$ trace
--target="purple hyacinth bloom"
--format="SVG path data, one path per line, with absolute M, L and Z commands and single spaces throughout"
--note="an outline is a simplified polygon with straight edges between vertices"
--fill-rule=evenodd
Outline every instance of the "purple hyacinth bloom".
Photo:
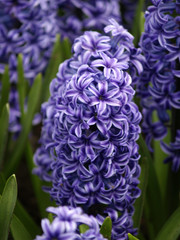
M 140 191 L 138 187 L 138 178 L 140 174 L 140 167 L 138 163 L 139 158 L 137 140 L 139 136 L 140 130 L 139 124 L 141 119 L 141 115 L 136 105 L 132 100 L 135 93 L 133 89 L 132 85 L 142 68 L 142 57 L 139 50 L 135 49 L 133 43 L 133 38 L 123 27 L 118 25 L 116 21 L 111 19 L 110 24 L 105 29 L 104 35 L 92 31 L 86 32 L 75 40 L 72 48 L 73 56 L 60 65 L 56 78 L 52 80 L 50 87 L 51 95 L 47 103 L 42 104 L 43 120 L 42 133 L 40 141 L 41 146 L 36 152 L 34 159 L 36 166 L 35 171 L 42 179 L 52 182 L 52 187 L 48 190 L 51 196 L 58 204 L 62 205 L 81 206 L 85 212 L 89 212 L 97 216 L 101 225 L 106 216 L 112 216 L 113 225 L 112 236 L 112 240 L 121 239 L 127 239 L 127 232 L 135 233 L 133 227 L 132 216 L 134 211 L 133 204 L 136 198 L 140 195 Z M 138 64 L 130 64 L 132 57 Z M 100 204 L 104 204 L 104 209 L 98 208 Z M 133 70 L 132 78 L 129 73 Z M 120 212 L 121 216 L 117 214 Z
M 173 112 L 178 112 L 180 108 L 180 90 L 178 81 L 180 76 L 179 72 L 180 48 L 180 39 L 179 16 L 180 9 L 179 6 L 179 1 L 159 0 L 157 1 L 152 1 L 154 5 L 148 7 L 148 9 L 145 14 L 145 32 L 141 35 L 140 45 L 146 59 L 144 66 L 144 70 L 138 82 L 137 90 L 141 99 L 141 103 L 143 108 L 144 120 L 142 126 L 142 130 L 144 131 L 149 149 L 152 150 L 151 145 L 151 141 L 154 139 L 163 141 L 168 132 L 168 127 L 171 127 L 173 135 L 179 127 L 177 124 L 174 128 L 170 126 L 175 120 L 174 115 L 169 116 L 169 109 Z M 165 146 L 161 148 L 167 153 Z M 173 143 L 170 143 L 169 147 L 173 146 Z M 157 120 L 153 120 L 155 115 Z
M 63 207 L 49 207 L 48 206 L 47 211 L 55 215 L 53 221 L 51 222 L 47 219 L 43 219 L 41 224 L 42 226 L 43 234 L 40 236 L 36 236 L 35 240 L 49 240 L 53 239 L 62 240 L 106 240 L 100 233 L 99 225 L 97 221 L 93 216 L 89 216 L 83 213 L 81 208 L 74 208 L 65 206 Z M 79 230 L 79 226 L 82 224 L 86 224 L 89 228 L 85 233 L 80 233 Z

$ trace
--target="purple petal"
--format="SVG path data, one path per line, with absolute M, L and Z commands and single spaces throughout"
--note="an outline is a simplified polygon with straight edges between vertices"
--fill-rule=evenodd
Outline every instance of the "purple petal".
M 98 121 L 97 123 L 97 127 L 103 135 L 106 135 L 107 131 L 107 129 L 106 124 L 105 124 L 102 122 Z
M 99 104 L 98 111 L 101 115 L 106 109 L 106 102 L 104 101 L 100 101 Z
M 109 68 L 105 67 L 104 70 L 104 76 L 108 78 L 109 79 L 111 75 L 111 68 Z

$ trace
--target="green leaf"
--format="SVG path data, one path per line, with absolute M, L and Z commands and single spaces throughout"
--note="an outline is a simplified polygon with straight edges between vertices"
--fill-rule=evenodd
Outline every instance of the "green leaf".
M 71 56 L 71 45 L 68 38 L 64 38 L 62 42 L 61 40 L 61 46 L 60 44 L 61 50 L 61 52 L 63 57 L 63 61 L 70 58 Z
M 137 46 L 138 44 L 141 33 L 142 27 L 141 22 L 142 18 L 142 14 L 144 6 L 144 2 L 146 1 L 143 0 L 139 0 L 136 10 L 135 18 L 134 19 L 133 23 L 132 32 L 131 30 L 133 37 L 134 35 L 134 45 Z
M 165 210 L 167 214 L 165 221 L 166 220 L 167 220 L 170 215 L 179 207 L 180 203 L 180 197 L 179 199 L 180 193 L 180 171 L 176 172 L 176 173 L 172 171 L 171 166 L 171 164 L 169 164 L 169 170 L 167 178 L 166 194 L 165 199 L 166 206 Z M 167 163 L 166 165 L 168 165 Z
M 21 114 L 21 119 L 23 119 L 24 113 L 24 107 L 26 91 L 25 90 L 25 81 L 24 77 L 23 62 L 23 58 L 21 54 L 19 54 L 18 57 L 18 64 L 17 68 L 18 74 L 18 81 L 17 86 L 19 99 L 19 103 Z
M 4 170 L 4 174 L 6 178 L 13 172 L 15 171 L 21 159 L 22 154 L 24 150 L 28 136 L 28 135 L 30 132 L 32 124 L 32 121 L 39 101 L 41 89 L 42 81 L 41 75 L 39 74 L 38 74 L 32 86 L 28 96 L 27 112 L 25 114 L 23 119 L 24 119 L 21 133 L 17 141 L 16 142 L 14 149 L 11 154 L 9 160 L 5 166 Z
M 55 44 L 53 49 L 52 56 L 47 67 L 44 78 L 43 83 L 42 91 L 41 102 L 47 101 L 49 97 L 50 93 L 49 92 L 49 85 L 53 78 L 55 78 L 58 71 L 59 65 L 65 60 L 71 57 L 71 47 L 70 43 L 68 39 L 64 39 L 63 41 L 60 40 L 60 36 L 58 35 L 57 35 Z
M 180 207 L 176 209 L 176 210 L 170 217 L 164 225 L 159 233 L 155 239 L 156 240 L 176 240 L 180 234 Z M 157 216 L 159 214 L 158 212 Z
M 138 239 L 129 233 L 128 232 L 128 236 L 129 240 L 138 240 Z
M 37 110 L 37 105 L 40 99 L 40 95 L 42 86 L 42 77 L 39 73 L 35 79 L 28 96 L 27 111 L 25 115 L 25 121 L 23 125 L 24 129 L 25 132 L 26 130 L 26 133 L 29 133 L 32 123 L 32 121 L 34 117 L 34 115 Z
M 53 50 L 51 58 L 47 67 L 43 81 L 42 91 L 41 102 L 47 101 L 49 97 L 49 85 L 53 78 L 55 78 L 56 75 L 58 71 L 59 64 L 64 60 L 62 54 L 60 44 L 60 37 L 61 36 L 57 35 L 55 44 Z
M 169 165 L 167 164 L 163 164 L 164 159 L 169 156 L 167 154 L 163 152 L 160 145 L 160 141 L 155 141 L 154 139 L 153 143 L 153 147 L 154 151 L 153 156 L 155 169 L 156 171 L 159 184 L 161 192 L 162 198 L 165 202 L 166 200 L 166 198 L 168 179 L 168 171 Z M 169 144 L 171 141 L 171 130 L 169 129 L 167 134 L 163 141 Z M 153 114 L 153 122 L 158 122 L 159 120 L 158 113 L 154 111 Z M 169 110 L 168 112 L 167 112 L 171 120 L 171 114 Z M 168 207 L 165 204 L 164 202 L 163 208 Z
M 29 214 L 18 200 L 17 199 L 16 207 L 15 205 L 14 213 L 19 219 L 23 224 L 24 226 L 27 230 L 33 239 L 36 235 L 41 233 L 41 230 L 39 226 L 37 226 L 37 225 Z
M 1 196 L 4 189 L 4 187 L 6 183 L 6 181 L 2 172 L 0 174 L 0 192 Z
M 9 229 L 11 220 L 15 206 L 17 198 L 17 184 L 15 175 L 13 174 L 14 175 L 10 176 L 6 183 L 5 187 L 3 191 L 2 196 L 0 200 L 0 228 L 1 240 L 7 240 L 8 238 Z
M 10 227 L 12 235 L 14 239 L 15 240 L 31 240 L 33 239 L 29 233 L 26 229 L 21 221 L 14 215 L 13 216 Z
M 51 223 L 52 223 L 54 218 L 52 213 L 48 213 L 48 219 L 50 222 Z
M 139 229 L 141 221 L 143 211 L 145 200 L 147 187 L 148 179 L 149 166 L 148 161 L 146 154 L 143 150 L 141 146 L 139 152 L 141 156 L 140 160 L 141 172 L 141 174 L 139 179 L 140 181 L 140 183 L 138 187 L 141 189 L 141 193 L 140 197 L 136 200 L 135 205 L 134 203 L 135 212 L 133 217 L 134 227 Z
M 14 214 L 18 217 L 27 229 L 33 238 L 36 235 L 41 233 L 41 230 L 39 226 L 37 226 L 37 225 L 29 214 L 25 209 L 21 203 L 17 200 L 16 205 L 14 210 Z M 6 183 L 4 178 L 3 173 L 0 173 L 0 195 L 3 191 L 3 189 Z
M 140 36 L 143 31 L 144 33 L 144 29 L 145 19 L 144 12 L 141 12 L 140 17 L 139 21 L 140 20 L 139 24 L 140 30 Z
M 5 69 L 4 73 L 2 77 L 2 86 L 1 91 L 0 106 L 0 115 L 1 115 L 3 108 L 6 103 L 8 103 L 9 95 L 10 84 L 9 79 L 9 75 L 8 66 L 6 66 Z
M 164 211 L 162 203 L 162 198 L 158 180 L 153 161 L 148 148 L 141 134 L 140 137 L 138 141 L 138 143 L 140 147 L 140 154 L 147 158 L 148 164 L 148 182 L 147 186 L 145 204 L 146 212 L 146 217 L 149 230 L 148 234 L 152 234 L 152 239 L 154 233 L 159 231 L 162 225 L 162 220 L 164 217 Z M 152 231 L 151 223 L 153 226 L 154 231 Z M 158 210 L 158 215 L 157 213 Z
M 21 203 L 17 200 L 16 205 L 14 209 L 14 213 L 21 221 L 29 232 L 31 235 L 33 239 L 36 235 L 41 233 L 41 230 L 39 226 L 37 226 L 37 225 L 29 214 L 25 209 Z M 4 178 L 3 173 L 0 173 L 0 195 L 3 191 L 3 189 L 6 183 Z
M 90 227 L 85 224 L 81 224 L 79 227 L 80 233 L 85 233 L 89 228 Z
M 110 217 L 106 217 L 106 218 L 103 223 L 101 227 L 100 232 L 104 237 L 104 238 L 108 238 L 106 239 L 111 240 L 111 236 L 112 226 L 112 222 Z
M 9 104 L 7 103 L 8 104 L 4 105 L 2 113 L 0 117 L 0 170 L 1 168 L 4 154 L 7 141 L 8 135 L 9 118 Z

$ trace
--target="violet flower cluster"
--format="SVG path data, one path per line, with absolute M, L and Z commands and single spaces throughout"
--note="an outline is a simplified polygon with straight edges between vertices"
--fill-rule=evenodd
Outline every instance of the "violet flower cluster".
M 142 125 L 142 129 L 146 136 L 146 141 L 150 150 L 153 151 L 151 144 L 152 140 L 161 140 L 162 149 L 166 152 L 171 153 L 171 155 L 168 159 L 168 161 L 172 161 L 172 167 L 175 172 L 179 169 L 180 161 L 180 155 L 175 153 L 180 150 L 180 145 L 178 140 L 173 139 L 174 143 L 170 143 L 169 147 L 165 148 L 165 144 L 163 142 L 168 132 L 168 128 L 170 128 L 171 132 L 175 132 L 179 126 L 172 126 L 175 121 L 174 114 L 170 115 L 167 111 L 172 110 L 173 113 L 179 111 L 180 107 L 180 90 L 178 80 L 179 82 L 180 73 L 179 69 L 180 65 L 179 61 L 180 57 L 180 30 L 179 26 L 180 19 L 179 15 L 180 11 L 180 1 L 158 0 L 153 0 L 154 5 L 149 7 L 145 14 L 145 31 L 142 35 L 140 42 L 140 45 L 146 59 L 146 62 L 144 66 L 144 70 L 139 81 L 137 89 L 141 98 L 141 102 L 143 110 L 144 120 Z M 153 120 L 155 115 L 157 120 Z M 177 139 L 179 139 L 179 135 L 177 135 Z M 174 159 L 173 156 L 177 156 Z
M 15 1 L 10 1 L 0 0 L 0 73 L 3 74 L 5 65 L 8 64 L 9 70 L 11 87 L 9 99 L 10 107 L 10 117 L 9 130 L 12 132 L 19 132 L 21 129 L 20 120 L 20 114 L 19 101 L 17 89 L 17 58 L 18 54 L 22 54 L 23 58 L 23 65 L 25 77 L 29 82 L 30 86 L 32 84 L 35 77 L 38 73 L 43 72 L 51 55 L 52 46 L 55 40 L 55 28 L 50 30 L 44 25 L 44 17 L 38 9 L 34 7 L 33 1 L 24 1 L 24 0 L 13 2 Z
M 93 216 L 89 216 L 83 213 L 81 208 L 74 208 L 65 206 L 63 207 L 49 207 L 48 206 L 47 211 L 55 215 L 55 216 L 52 222 L 51 222 L 47 219 L 43 219 L 41 223 L 43 232 L 44 233 L 40 236 L 36 236 L 36 240 L 49 240 L 53 239 L 62 240 L 107 240 L 100 233 L 99 225 L 97 221 Z M 88 226 L 90 228 L 84 233 L 80 233 L 79 228 L 80 224 L 84 224 Z
M 103 35 L 97 32 L 89 31 L 75 40 L 73 47 L 73 56 L 60 65 L 57 76 L 51 83 L 50 88 L 51 96 L 48 101 L 42 105 L 43 121 L 42 134 L 40 142 L 41 146 L 36 152 L 34 158 L 36 166 L 33 172 L 46 181 L 50 181 L 52 185 L 51 189 L 46 189 L 57 204 L 64 205 L 81 206 L 86 213 L 93 213 L 101 225 L 107 215 L 111 217 L 113 225 L 112 234 L 112 239 L 127 239 L 127 232 L 134 233 L 132 217 L 134 211 L 133 204 L 140 193 L 138 186 L 139 181 L 138 179 L 140 172 L 138 146 L 136 142 L 139 136 L 140 130 L 139 124 L 141 119 L 141 115 L 136 105 L 132 100 L 135 92 L 131 85 L 132 81 L 136 79 L 136 75 L 142 71 L 142 57 L 139 49 L 134 48 L 132 35 L 112 18 L 109 25 L 104 28 L 105 34 Z M 128 71 L 133 73 L 133 80 L 129 74 Z
M 55 21 L 55 24 L 58 29 L 58 33 L 60 33 L 62 39 L 63 38 L 67 37 L 72 43 L 75 38 L 79 36 L 86 30 L 97 30 L 102 31 L 104 27 L 108 22 L 108 18 L 114 18 L 119 22 L 121 19 L 120 15 L 119 2 L 118 0 L 70 0 L 36 0 L 34 5 L 42 10 L 46 16 L 48 25 L 48 21 Z

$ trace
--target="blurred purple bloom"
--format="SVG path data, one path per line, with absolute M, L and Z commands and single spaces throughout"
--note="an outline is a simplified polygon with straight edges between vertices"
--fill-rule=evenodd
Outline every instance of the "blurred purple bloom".
M 74 53 L 72 58 L 61 64 L 56 78 L 52 81 L 50 86 L 51 96 L 48 102 L 42 105 L 43 119 L 43 123 L 41 139 L 41 146 L 36 152 L 34 159 L 36 166 L 34 172 L 39 175 L 42 179 L 52 181 L 52 186 L 49 192 L 51 196 L 58 204 L 62 205 L 81 206 L 86 213 L 92 208 L 96 208 L 96 204 L 105 204 L 104 209 L 98 213 L 100 217 L 98 221 L 102 222 L 106 216 L 111 215 L 111 209 L 117 214 L 118 210 L 123 215 L 114 220 L 113 227 L 112 239 L 127 239 L 127 232 L 136 232 L 133 228 L 132 216 L 134 211 L 133 204 L 136 198 L 140 195 L 140 191 L 138 187 L 138 178 L 140 173 L 138 147 L 135 141 L 139 138 L 140 129 L 139 124 L 141 119 L 141 115 L 137 107 L 132 101 L 135 92 L 131 85 L 142 70 L 141 56 L 140 51 L 136 51 L 132 42 L 133 38 L 114 20 L 111 20 L 112 29 L 108 31 L 108 35 L 102 35 L 96 32 L 86 32 L 78 38 L 75 41 L 72 49 Z M 133 66 L 130 64 L 132 56 L 139 63 Z M 113 37 L 113 25 L 117 28 L 118 32 Z M 133 78 L 129 75 L 128 71 L 133 69 L 134 73 Z
M 82 208 L 74 208 L 65 206 L 63 207 L 49 207 L 48 206 L 47 211 L 54 214 L 55 215 L 53 221 L 51 222 L 47 219 L 43 219 L 41 224 L 42 226 L 43 234 L 40 236 L 36 236 L 35 240 L 49 240 L 53 239 L 62 240 L 105 240 L 105 239 L 100 233 L 100 231 L 99 226 L 97 221 L 93 216 L 89 216 L 83 213 L 81 209 Z M 85 224 L 90 228 L 84 233 L 79 233 L 79 225 L 81 225 L 81 224 Z
M 175 142 L 169 144 L 169 146 L 163 142 L 161 142 L 161 146 L 164 152 L 168 154 L 169 155 L 164 161 L 165 163 L 172 162 L 172 170 L 176 172 L 179 170 L 180 164 L 180 130 L 178 130 L 177 133 L 176 137 Z
M 118 21 L 122 21 L 121 20 L 119 5 L 118 0 L 104 0 L 106 1 L 98 0 L 85 1 L 79 0 L 53 0 L 49 1 L 39 0 L 34 0 L 34 6 L 39 6 L 39 8 L 43 9 L 46 15 L 46 16 L 50 16 L 55 15 L 56 19 L 56 24 L 58 28 L 58 31 L 63 39 L 66 37 L 73 43 L 74 39 L 82 34 L 84 30 L 98 30 L 102 31 L 102 30 L 107 23 L 109 18 L 114 18 Z
M 19 133 L 21 130 L 21 126 L 20 121 L 21 115 L 19 105 L 19 99 L 17 89 L 17 83 L 18 79 L 17 72 L 17 58 L 18 54 L 22 54 L 23 60 L 24 74 L 31 87 L 35 77 L 38 73 L 43 72 L 46 66 L 51 55 L 52 49 L 53 44 L 55 40 L 55 31 L 48 32 L 43 23 L 43 16 L 39 10 L 33 6 L 33 1 L 28 1 L 20 0 L 16 1 L 16 5 L 12 0 L 5 1 L 1 0 L 0 3 L 0 63 L 2 67 L 1 72 L 2 74 L 4 71 L 4 67 L 7 63 L 9 65 L 10 79 L 11 86 L 10 91 L 9 101 L 10 105 L 10 109 L 9 130 L 14 133 Z M 37 122 L 37 117 L 34 121 Z
M 13 95 L 12 91 L 15 91 L 15 87 L 17 83 L 17 55 L 22 53 L 23 59 L 23 64 L 25 77 L 31 86 L 36 75 L 40 73 L 44 74 L 45 69 L 50 58 L 56 34 L 60 34 L 62 38 L 68 37 L 71 42 L 77 37 L 86 29 L 96 29 L 102 31 L 103 27 L 107 24 L 108 18 L 113 17 L 118 21 L 120 21 L 120 14 L 118 2 L 117 0 L 80 1 L 48 0 L 31 0 L 27 1 L 23 0 L 19 0 L 15 3 L 11 0 L 0 0 L 0 72 L 3 73 L 5 64 L 9 64 L 10 74 L 10 80 L 14 85 L 14 89 L 9 93 Z M 108 36 L 102 36 L 98 39 L 98 33 L 93 36 L 89 43 L 86 41 L 84 46 L 91 52 L 96 53 L 108 50 L 110 47 L 108 44 Z M 14 105 L 10 104 L 11 113 L 10 114 L 10 122 L 9 131 L 17 133 L 21 131 L 18 95 Z M 94 52 L 94 48 L 97 50 Z M 15 96 L 10 97 L 11 99 Z

